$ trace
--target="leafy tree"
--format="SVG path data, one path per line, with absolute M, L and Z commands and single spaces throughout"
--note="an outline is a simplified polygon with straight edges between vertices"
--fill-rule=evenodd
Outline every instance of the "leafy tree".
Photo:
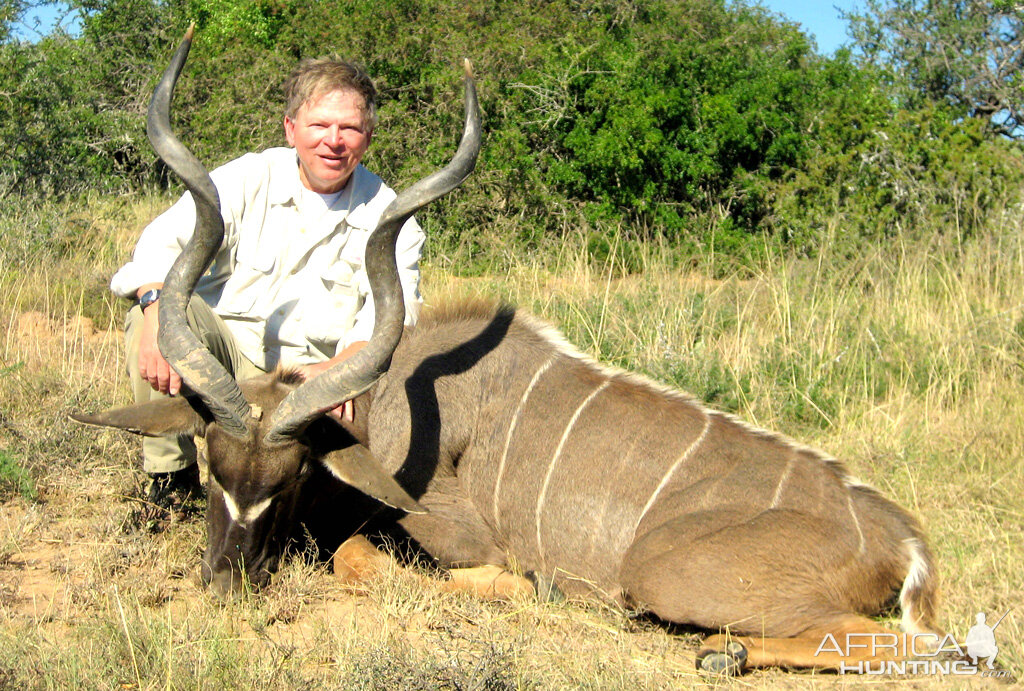
M 202 30 L 205 40 L 223 50 L 240 43 L 258 45 L 268 49 L 274 46 L 278 35 L 289 19 L 296 3 L 292 0 L 189 0 L 187 8 L 189 15 Z
M 5 43 L 11 39 L 13 26 L 21 17 L 25 4 L 23 0 L 0 0 L 0 43 Z
M 721 209 L 737 226 L 749 230 L 758 229 L 769 212 L 768 185 L 788 167 L 799 165 L 807 151 L 807 140 L 802 131 L 816 97 L 814 60 L 809 42 L 794 26 L 776 21 L 758 8 L 728 7 L 721 3 L 665 3 L 650 3 L 618 37 L 611 36 L 596 45 L 587 74 L 581 74 L 572 85 L 577 108 L 564 119 L 563 157 L 553 166 L 551 179 L 580 199 L 592 198 L 611 215 L 626 214 L 633 222 L 681 230 L 686 216 Z
M 0 85 L 11 97 L 0 100 L 0 135 L 6 154 L 0 165 L 0 179 L 7 188 L 24 193 L 58 194 L 99 188 L 113 190 L 137 187 L 152 181 L 155 170 L 144 135 L 144 113 L 153 78 L 154 55 L 167 53 L 165 8 L 147 0 L 91 0 L 73 5 L 82 16 L 82 36 L 73 38 L 59 29 L 35 43 L 10 42 L 0 50 Z
M 849 237 L 876 240 L 925 218 L 949 219 L 966 232 L 1019 188 L 1019 151 L 1005 138 L 983 136 L 989 121 L 979 103 L 953 97 L 959 71 L 933 69 L 923 48 L 916 63 L 898 62 L 880 13 L 854 22 L 857 31 L 881 38 L 856 53 L 822 57 L 798 27 L 745 0 L 481 0 L 473 4 L 436 0 L 72 0 L 71 9 L 81 17 L 81 35 L 57 31 L 36 43 L 0 42 L 0 187 L 0 192 L 64 194 L 90 189 L 127 190 L 176 184 L 154 157 L 144 136 L 144 111 L 158 73 L 189 22 L 197 22 L 197 39 L 174 101 L 178 135 L 211 167 L 248 151 L 281 144 L 282 81 L 300 58 L 337 54 L 365 64 L 382 92 L 381 123 L 366 163 L 399 188 L 448 159 L 461 122 L 461 59 L 473 58 L 485 120 L 485 145 L 475 174 L 460 191 L 431 206 L 422 219 L 435 241 L 481 249 L 509 242 L 535 244 L 582 225 L 591 229 L 596 254 L 611 246 L 602 232 L 623 227 L 639 241 L 659 234 L 681 248 L 703 243 L 741 254 L 763 245 L 766 237 L 812 253 L 836 213 Z M 1002 7 L 1003 29 L 1015 27 L 1017 9 Z M 14 8 L 21 0 L 0 0 L 0 7 Z M 876 11 L 896 5 L 873 0 Z
M 991 123 L 993 132 L 1012 137 L 1024 137 L 1024 84 L 1021 72 L 1024 67 L 1024 5 L 1008 0 L 868 0 L 865 12 L 846 14 L 855 44 L 869 62 L 888 69 L 908 108 L 924 107 L 928 101 L 947 104 L 959 115 L 979 118 Z

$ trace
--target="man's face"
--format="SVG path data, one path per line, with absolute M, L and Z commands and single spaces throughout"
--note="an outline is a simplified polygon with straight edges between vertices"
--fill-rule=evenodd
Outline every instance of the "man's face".
M 313 191 L 324 194 L 336 192 L 343 188 L 367 151 L 373 133 L 365 121 L 365 101 L 361 95 L 350 89 L 330 92 L 301 106 L 294 119 L 284 116 L 284 128 L 288 143 L 295 148 L 300 162 L 300 178 L 304 186 Z

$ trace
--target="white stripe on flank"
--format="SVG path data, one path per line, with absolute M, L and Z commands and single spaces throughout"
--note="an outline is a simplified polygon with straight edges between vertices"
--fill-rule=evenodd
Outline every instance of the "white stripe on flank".
M 273 497 L 268 497 L 257 503 L 251 506 L 247 507 L 244 511 L 240 509 L 233 497 L 227 492 L 222 490 L 222 494 L 230 517 L 233 521 L 244 527 L 261 516 L 271 504 Z
M 554 357 L 547 360 L 535 373 L 528 386 L 522 395 L 518 406 L 513 416 L 508 429 L 502 455 L 499 464 L 495 484 L 493 498 L 494 529 L 500 528 L 499 497 L 512 436 L 517 427 L 520 414 L 525 407 L 529 396 L 542 375 L 546 372 L 554 361 Z
M 770 505 L 768 509 L 773 509 L 777 507 L 783 489 L 791 473 L 795 460 L 795 455 L 792 454 L 782 474 Z
M 537 548 L 542 571 L 546 568 L 541 538 L 541 514 L 547 491 L 553 472 L 564 446 L 582 412 L 596 396 L 611 383 L 611 379 L 603 381 L 581 404 L 576 410 L 567 425 L 552 458 L 539 494 L 535 512 Z
M 654 503 L 677 469 L 696 449 L 705 439 L 710 429 L 712 422 L 712 416 L 702 410 L 705 416 L 705 424 L 701 433 L 695 441 L 690 444 L 687 448 L 670 467 L 661 481 L 645 505 L 636 522 L 634 528 L 634 539 L 637 530 L 646 514 Z
M 862 555 L 865 550 L 865 538 L 860 525 L 860 522 L 855 512 L 853 505 L 852 492 L 848 489 L 848 507 L 850 514 L 854 521 L 854 525 L 857 531 L 859 538 L 859 551 Z

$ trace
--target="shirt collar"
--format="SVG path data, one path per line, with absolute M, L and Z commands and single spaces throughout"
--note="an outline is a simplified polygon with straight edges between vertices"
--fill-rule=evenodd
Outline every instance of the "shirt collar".
M 339 206 L 344 204 L 348 211 L 346 221 L 349 226 L 371 231 L 375 229 L 384 210 L 395 195 L 384 186 L 380 178 L 359 164 L 354 172 L 348 186 L 349 190 L 338 203 Z
M 299 197 L 301 183 L 298 172 L 298 159 L 294 149 L 281 147 L 273 150 L 274 154 L 271 160 L 269 182 L 267 192 L 268 201 L 272 204 L 281 205 L 297 201 Z
M 372 229 L 376 224 L 376 216 L 371 220 L 366 212 L 366 202 L 376 197 L 379 185 L 376 177 L 361 164 L 355 169 L 341 196 L 335 202 L 328 213 L 341 213 L 342 217 L 336 221 L 344 220 L 347 215 L 349 224 L 362 228 Z M 294 148 L 282 148 L 282 155 L 275 160 L 271 174 L 271 184 L 267 195 L 271 203 L 281 205 L 297 203 L 301 196 L 303 188 L 299 173 L 299 161 Z

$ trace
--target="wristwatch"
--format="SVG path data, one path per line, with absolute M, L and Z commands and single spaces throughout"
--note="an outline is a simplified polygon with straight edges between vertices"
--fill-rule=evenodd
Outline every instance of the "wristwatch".
M 160 295 L 160 289 L 150 289 L 137 299 L 142 312 L 144 311 L 151 305 L 159 299 Z

